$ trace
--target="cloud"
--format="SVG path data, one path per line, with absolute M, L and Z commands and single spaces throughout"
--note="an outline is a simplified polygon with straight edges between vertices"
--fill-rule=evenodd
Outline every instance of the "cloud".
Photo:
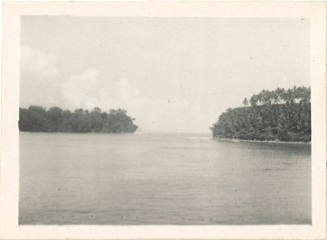
M 99 88 L 99 80 L 98 82 L 99 72 L 95 69 L 90 68 L 79 74 L 71 76 L 68 80 L 62 84 L 61 91 L 66 106 L 70 108 L 92 108 L 99 105 L 99 92 L 98 94 Z
M 57 70 L 56 63 L 57 59 L 56 58 L 53 54 L 49 53 L 45 53 L 28 47 L 22 47 L 21 50 L 21 61 L 22 71 L 26 73 L 38 74 L 42 77 L 47 78 L 51 78 L 56 77 L 59 73 L 58 68 Z
M 181 96 L 177 96 L 171 97 L 171 94 L 151 95 L 144 93 L 136 83 L 125 77 L 117 78 L 107 78 L 95 67 L 91 67 L 84 70 L 79 73 L 65 76 L 59 69 L 57 59 L 54 54 L 42 52 L 28 47 L 22 47 L 21 76 L 21 106 L 26 107 L 33 104 L 47 107 L 56 106 L 73 110 L 77 108 L 91 109 L 95 107 L 99 107 L 104 111 L 115 108 L 123 108 L 127 110 L 129 115 L 136 118 L 136 122 L 141 130 L 164 131 L 187 131 L 191 129 L 194 131 L 202 131 L 206 116 L 199 104 L 197 99 L 192 99 Z
M 20 100 L 21 106 L 28 106 L 34 104 L 42 105 L 47 106 L 51 106 L 55 104 L 59 97 L 60 92 L 58 91 L 60 84 L 58 80 L 60 73 L 57 67 L 57 59 L 54 55 L 50 53 L 46 53 L 27 47 L 22 46 L 21 51 L 21 68 L 20 91 Z
M 116 94 L 112 93 L 113 98 L 102 98 L 111 103 L 111 107 L 116 108 L 120 107 L 126 109 L 130 115 L 136 118 L 136 122 L 139 126 L 140 130 L 161 131 L 189 131 L 189 129 L 193 129 L 193 131 L 201 131 L 205 130 L 202 124 L 206 117 L 196 100 L 192 102 L 192 101 L 177 97 L 173 99 L 169 98 L 151 97 L 146 96 L 140 89 L 125 78 L 124 78 L 114 83 L 112 88 Z

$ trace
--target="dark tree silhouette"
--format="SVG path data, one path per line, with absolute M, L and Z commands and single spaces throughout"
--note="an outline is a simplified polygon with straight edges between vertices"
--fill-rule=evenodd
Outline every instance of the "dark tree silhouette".
M 211 128 L 213 136 L 220 138 L 233 138 L 253 140 L 270 140 L 293 141 L 311 141 L 311 117 L 310 88 L 302 87 L 295 87 L 287 90 L 278 88 L 274 91 L 263 90 L 258 94 L 253 95 L 250 99 L 251 106 L 247 107 L 241 107 L 233 109 L 228 109 L 220 115 L 218 120 Z M 245 97 L 243 104 L 245 103 Z
M 41 132 L 77 132 L 81 133 L 92 132 L 121 133 L 134 133 L 138 127 L 133 123 L 134 119 L 128 116 L 126 110 L 122 109 L 114 110 L 110 110 L 109 113 L 105 112 L 102 112 L 100 108 L 96 107 L 90 111 L 82 109 L 77 109 L 73 112 L 56 107 L 52 107 L 47 110 L 45 108 L 38 106 L 30 106 L 28 109 L 24 108 L 20 108 L 19 127 L 20 131 Z
M 247 106 L 248 105 L 248 101 L 247 98 L 244 98 L 243 103 L 244 106 Z

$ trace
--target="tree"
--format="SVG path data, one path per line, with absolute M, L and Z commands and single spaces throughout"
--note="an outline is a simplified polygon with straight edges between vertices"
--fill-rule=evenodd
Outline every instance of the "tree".
M 287 90 L 278 88 L 274 91 L 263 90 L 258 94 L 253 95 L 250 99 L 251 107 L 228 108 L 225 112 L 220 115 L 217 122 L 215 122 L 211 128 L 212 133 L 214 137 L 233 138 L 257 140 L 271 140 L 294 141 L 311 141 L 311 115 L 310 92 L 310 88 L 300 87 L 295 87 Z M 243 101 L 244 106 L 246 102 L 246 97 Z
M 248 101 L 246 97 L 245 97 L 243 101 L 243 105 L 246 106 L 248 105 Z
M 58 107 L 52 107 L 48 110 L 39 106 L 31 106 L 27 109 L 23 108 L 18 109 L 20 113 L 19 128 L 22 131 L 60 132 L 96 132 L 119 133 L 134 133 L 138 127 L 133 122 L 135 119 L 127 115 L 127 111 L 123 109 L 113 109 L 108 112 L 102 112 L 100 108 L 96 107 L 91 111 L 80 109 L 76 109 L 73 113 L 68 110 L 63 110 Z
M 256 106 L 258 101 L 258 99 L 257 95 L 253 95 L 250 99 L 250 103 L 252 107 Z

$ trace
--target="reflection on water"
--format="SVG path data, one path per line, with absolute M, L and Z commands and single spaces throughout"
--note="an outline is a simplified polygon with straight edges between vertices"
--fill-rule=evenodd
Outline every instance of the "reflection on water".
M 184 134 L 147 134 L 125 135 L 20 133 L 20 224 L 181 224 L 295 224 L 311 224 L 311 218 L 311 156 L 311 145 L 299 144 L 287 144 L 213 141 L 208 135 Z

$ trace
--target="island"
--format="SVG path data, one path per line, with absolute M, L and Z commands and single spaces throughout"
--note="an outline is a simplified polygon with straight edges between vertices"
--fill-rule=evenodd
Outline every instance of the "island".
M 223 139 L 234 139 L 245 140 L 264 141 L 311 142 L 311 105 L 310 101 L 311 91 L 309 87 L 297 87 L 295 86 L 291 89 L 286 90 L 282 88 L 278 88 L 273 91 L 264 90 L 259 93 L 252 96 L 249 100 L 246 97 L 243 101 L 243 107 L 231 108 L 228 109 L 220 115 L 218 120 L 211 128 L 212 134 L 214 138 Z
M 138 126 L 133 123 L 134 119 L 127 115 L 127 111 L 123 109 L 112 109 L 108 112 L 102 112 L 100 108 L 96 107 L 90 111 L 82 109 L 77 109 L 72 112 L 69 110 L 63 110 L 60 108 L 55 106 L 48 109 L 40 106 L 30 106 L 27 108 L 19 108 L 19 131 L 36 132 L 58 132 L 81 133 L 97 132 L 106 133 L 133 133 L 137 130 Z

